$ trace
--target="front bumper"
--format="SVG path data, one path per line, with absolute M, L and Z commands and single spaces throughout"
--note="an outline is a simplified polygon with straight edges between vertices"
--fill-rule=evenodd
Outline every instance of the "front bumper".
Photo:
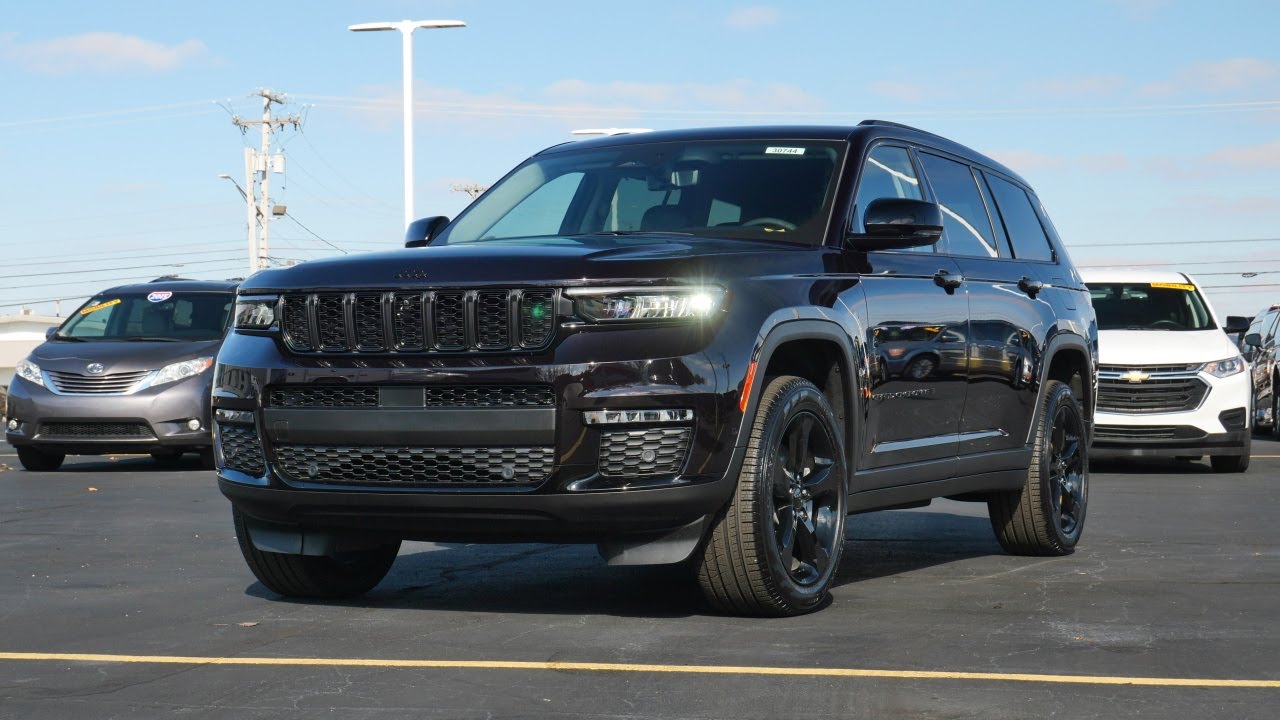
M 383 533 L 406 539 L 479 542 L 600 542 L 664 532 L 689 525 L 718 511 L 729 499 L 742 455 L 737 440 L 742 417 L 734 389 L 724 379 L 726 372 L 701 352 L 644 360 L 627 359 L 640 348 L 680 347 L 680 342 L 639 342 L 630 331 L 614 336 L 627 342 L 607 344 L 597 335 L 568 337 L 552 351 L 537 355 L 491 355 L 449 358 L 403 356 L 346 358 L 284 355 L 271 337 L 232 335 L 223 347 L 215 371 L 213 394 L 217 461 L 220 489 L 239 511 L 262 524 L 295 528 L 363 534 Z M 609 432 L 658 430 L 684 428 L 687 441 L 675 470 L 624 476 L 606 469 L 602 439 Z M 436 460 L 422 472 L 385 469 L 411 455 L 419 461 L 442 448 L 479 452 L 484 459 L 500 450 L 545 453 L 547 472 L 527 482 L 504 483 L 485 459 L 471 463 L 471 473 L 455 464 L 446 472 Z M 554 396 L 554 405 L 515 408 L 423 407 L 420 392 L 472 386 L 543 387 Z M 322 387 L 377 387 L 377 400 L 365 408 L 281 407 L 274 390 Z M 692 410 L 691 420 L 601 426 L 587 423 L 584 411 L 622 409 Z M 235 463 L 233 440 L 256 442 L 252 463 Z M 351 474 L 336 481 L 332 473 L 345 470 Z
M 201 374 L 193 377 L 126 395 L 77 396 L 56 394 L 16 376 L 9 388 L 8 419 L 17 421 L 17 428 L 11 431 L 6 423 L 5 441 L 12 445 L 71 454 L 141 453 L 160 451 L 205 449 L 211 446 L 209 389 L 211 382 L 210 374 Z M 101 430 L 108 426 L 131 426 L 128 433 L 108 434 Z M 187 425 L 192 418 L 200 421 L 200 429 L 192 431 Z
M 1160 413 L 1130 413 L 1110 412 L 1100 409 L 1096 414 L 1094 439 L 1091 448 L 1100 455 L 1155 456 L 1186 455 L 1241 455 L 1249 452 L 1252 420 L 1250 409 L 1252 402 L 1252 386 L 1248 373 L 1241 373 L 1225 378 L 1217 378 L 1201 373 L 1200 377 L 1209 387 L 1198 407 L 1188 411 Z

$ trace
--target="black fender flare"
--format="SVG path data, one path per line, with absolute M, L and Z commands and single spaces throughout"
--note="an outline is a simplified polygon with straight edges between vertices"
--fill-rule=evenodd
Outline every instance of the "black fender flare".
M 1093 363 L 1093 358 L 1087 339 L 1079 334 L 1071 332 L 1062 332 L 1055 335 L 1047 342 L 1037 370 L 1038 384 L 1035 407 L 1037 412 L 1043 402 L 1050 370 L 1057 354 L 1067 349 L 1079 351 L 1085 359 L 1087 377 L 1084 382 L 1086 397 L 1082 399 L 1084 406 L 1087 424 L 1091 436 L 1096 402 L 1096 368 Z M 1034 422 L 1029 426 L 1026 443 L 1031 444 L 1036 428 Z
M 869 369 L 855 348 L 855 344 L 843 326 L 831 320 L 811 319 L 798 319 L 781 322 L 771 328 L 758 343 L 752 354 L 751 362 L 756 369 L 750 372 L 752 379 L 748 401 L 743 411 L 742 426 L 738 443 L 740 451 L 745 449 L 749 425 L 755 415 L 764 387 L 765 370 L 777 349 L 785 343 L 800 340 L 822 340 L 834 343 L 839 349 L 841 362 L 846 372 L 844 380 L 844 426 L 841 431 L 845 441 L 846 466 L 851 476 L 857 466 L 859 439 L 856 430 L 861 424 L 860 419 L 863 408 L 863 390 L 866 386 Z

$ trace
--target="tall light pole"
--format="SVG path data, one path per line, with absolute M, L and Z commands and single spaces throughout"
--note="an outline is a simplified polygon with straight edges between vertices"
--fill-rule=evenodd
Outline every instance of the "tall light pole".
M 432 20 L 416 21 L 405 20 L 397 22 L 382 22 L 351 25 L 348 29 L 355 32 L 399 30 L 402 35 L 403 84 L 404 163 L 404 211 L 406 228 L 414 219 L 414 179 L 413 170 L 414 156 L 413 133 L 413 53 L 412 36 L 414 31 L 419 28 L 434 29 L 465 27 L 465 22 L 456 20 Z
M 248 253 L 248 271 L 251 275 L 259 269 L 259 263 L 256 230 L 258 209 L 254 199 L 249 194 L 235 179 L 228 174 L 219 174 L 218 178 L 230 181 L 246 201 L 247 211 Z M 253 188 L 253 153 L 252 149 L 245 147 L 245 162 L 246 184 Z

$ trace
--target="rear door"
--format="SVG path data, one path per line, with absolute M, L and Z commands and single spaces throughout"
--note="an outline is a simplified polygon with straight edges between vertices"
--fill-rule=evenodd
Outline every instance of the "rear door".
M 1027 256 L 1036 232 L 1044 251 L 1036 260 L 1053 259 L 1047 240 L 1028 197 L 1021 188 L 1000 178 L 997 186 L 963 160 L 921 150 L 920 158 L 926 177 L 944 212 L 945 235 L 942 248 L 956 262 L 968 288 L 970 327 L 967 345 L 968 365 L 968 388 L 957 440 L 959 455 L 1024 448 L 1035 409 L 1036 387 L 1034 376 L 1039 350 L 1054 314 L 1048 302 L 1038 297 L 1041 288 L 1037 272 L 1027 264 L 1036 261 L 1015 257 L 1018 245 L 1028 243 Z M 992 198 L 997 191 L 1003 199 Z

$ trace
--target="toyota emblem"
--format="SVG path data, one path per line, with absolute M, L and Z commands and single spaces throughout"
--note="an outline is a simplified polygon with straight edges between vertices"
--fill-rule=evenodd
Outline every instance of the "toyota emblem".
M 91 374 L 102 374 L 104 371 L 104 366 L 100 363 L 89 363 L 86 367 L 86 371 Z

